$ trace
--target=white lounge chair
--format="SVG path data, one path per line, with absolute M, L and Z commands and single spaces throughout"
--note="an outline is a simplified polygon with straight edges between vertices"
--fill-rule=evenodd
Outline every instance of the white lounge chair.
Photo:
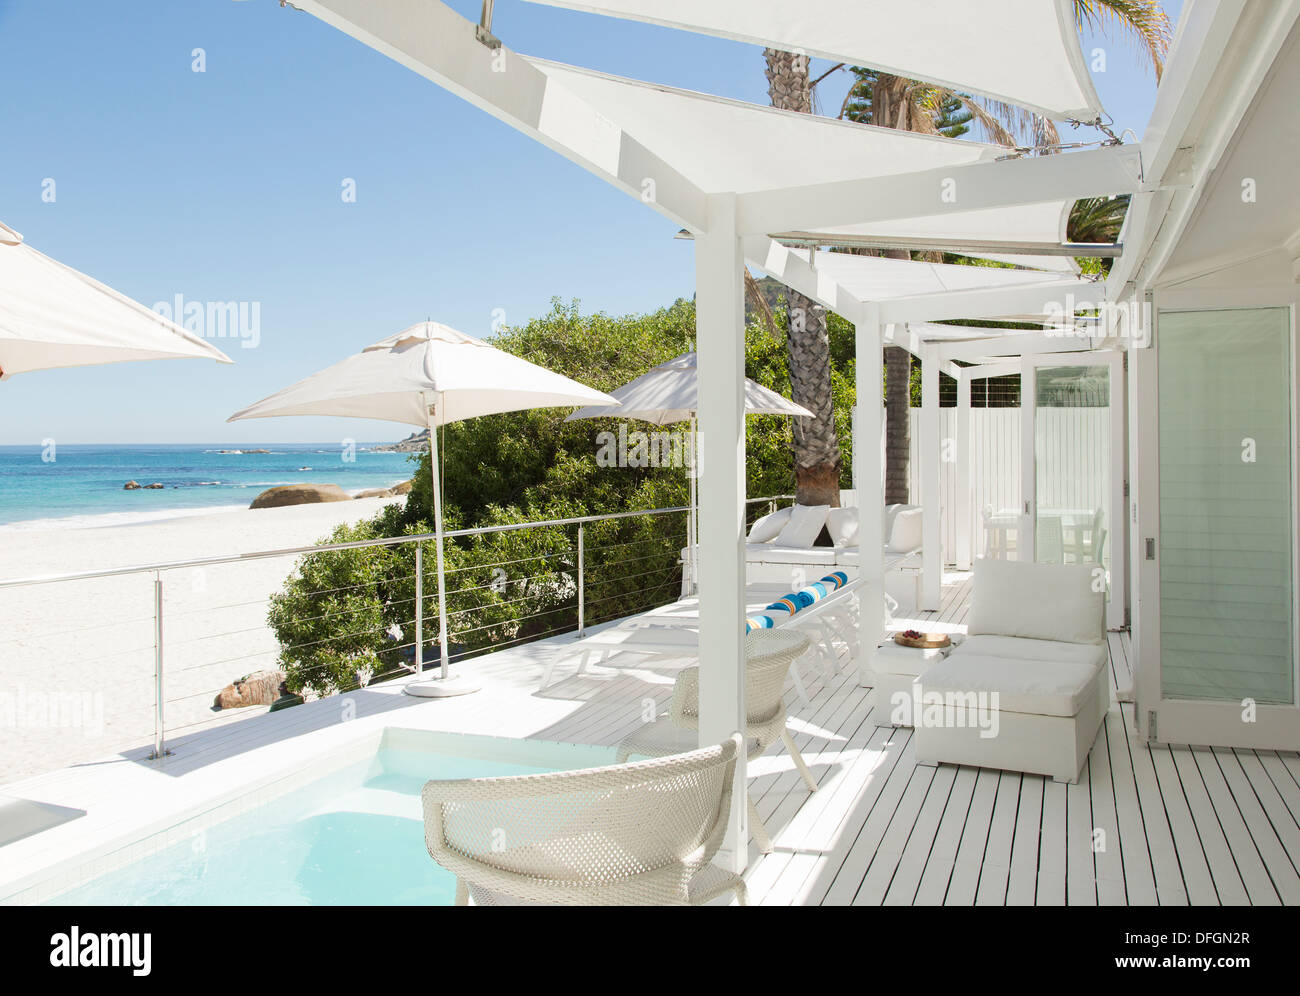
M 783 742 L 810 791 L 816 791 L 817 784 L 787 728 L 787 715 L 783 695 L 785 676 L 792 663 L 808 648 L 808 637 L 792 630 L 758 630 L 747 635 L 746 702 L 747 724 L 744 736 L 753 741 L 747 755 L 750 760 L 760 756 L 779 740 Z M 644 724 L 620 743 L 617 754 L 621 761 L 634 756 L 658 757 L 674 754 L 695 742 L 699 723 L 699 667 L 685 669 L 678 675 L 669 709 L 653 722 Z M 774 844 L 747 792 L 751 830 L 761 853 L 771 853 Z
M 699 600 L 689 599 L 650 612 L 576 641 L 565 654 L 554 657 L 549 662 L 538 690 L 543 690 L 551 685 L 556 664 L 578 657 L 577 675 L 584 674 L 589 665 L 606 663 L 608 658 L 623 652 L 673 659 L 690 659 L 698 656 Z M 815 630 L 820 638 L 811 644 L 822 660 L 824 673 L 833 674 L 838 660 L 833 643 L 836 636 L 845 644 L 850 658 L 856 650 L 854 605 L 860 579 L 854 578 L 813 605 L 780 621 L 780 628 Z M 761 598 L 753 601 L 747 596 L 747 614 L 758 614 L 767 605 L 789 592 L 761 585 Z M 796 662 L 789 669 L 801 702 L 809 702 L 801 673 Z
M 479 905 L 698 905 L 731 892 L 743 906 L 747 897 L 741 877 L 711 864 L 726 833 L 740 736 L 736 735 L 719 745 L 637 763 L 555 773 L 426 782 L 422 792 L 427 849 L 436 862 L 457 876 L 456 905 L 467 905 L 471 895 Z

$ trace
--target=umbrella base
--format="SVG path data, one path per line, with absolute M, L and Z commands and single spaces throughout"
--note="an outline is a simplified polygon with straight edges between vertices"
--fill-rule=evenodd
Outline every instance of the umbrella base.
M 424 679 L 408 683 L 404 687 L 404 693 L 417 697 L 434 698 L 454 697 L 479 691 L 481 687 L 462 676 L 456 675 L 445 679 L 441 678 Z

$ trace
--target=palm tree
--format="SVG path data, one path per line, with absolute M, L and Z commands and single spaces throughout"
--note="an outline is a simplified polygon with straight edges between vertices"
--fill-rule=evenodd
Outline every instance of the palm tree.
M 814 418 L 792 419 L 797 502 L 806 505 L 839 505 L 839 489 L 842 460 L 834 423 L 829 340 L 824 310 L 802 294 L 787 287 L 786 295 L 788 319 L 787 348 L 793 399 L 814 413 Z M 807 56 L 770 49 L 765 49 L 770 99 L 773 107 L 812 114 L 812 89 L 809 77 Z
M 1048 152 L 1061 141 L 1051 120 L 1008 104 L 974 98 L 945 88 L 865 68 L 851 68 L 856 78 L 841 108 L 840 117 L 891 128 L 956 137 L 974 124 L 988 140 L 1011 146 L 1027 146 Z M 804 296 L 788 289 L 789 309 L 805 316 L 801 329 L 791 326 L 787 341 L 795 400 L 817 413 L 816 420 L 798 419 L 794 443 L 798 501 L 807 504 L 838 504 L 838 475 L 841 459 L 831 417 L 829 353 L 824 316 Z M 1160 0 L 1075 0 L 1077 28 L 1125 38 L 1143 51 L 1158 80 L 1173 31 Z M 911 356 L 899 346 L 884 348 L 886 410 L 887 414 L 885 495 L 886 503 L 908 502 Z M 810 79 L 808 57 L 765 48 L 766 73 L 772 107 L 812 114 L 815 82 Z M 1095 204 L 1081 208 L 1089 232 L 1128 206 L 1124 203 Z M 909 259 L 907 250 L 889 250 L 884 256 Z M 824 370 L 809 367 L 825 359 Z

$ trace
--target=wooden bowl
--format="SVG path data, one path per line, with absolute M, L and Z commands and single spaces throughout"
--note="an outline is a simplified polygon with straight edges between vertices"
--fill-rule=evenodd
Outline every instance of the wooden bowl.
M 948 634 L 936 633 L 927 633 L 919 638 L 908 638 L 902 632 L 894 634 L 893 638 L 895 643 L 902 646 L 917 649 L 932 649 L 945 648 L 951 646 L 951 640 Z

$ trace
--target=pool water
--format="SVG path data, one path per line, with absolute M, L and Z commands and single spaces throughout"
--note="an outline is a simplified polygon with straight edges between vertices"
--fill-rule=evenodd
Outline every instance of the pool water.
M 590 754 L 584 763 L 566 763 L 542 767 L 508 761 L 382 747 L 372 756 L 282 795 L 261 806 L 192 834 L 189 838 L 53 898 L 55 905 L 451 905 L 456 880 L 429 857 L 424 841 L 421 789 L 427 779 L 526 774 L 609 762 L 603 755 Z

